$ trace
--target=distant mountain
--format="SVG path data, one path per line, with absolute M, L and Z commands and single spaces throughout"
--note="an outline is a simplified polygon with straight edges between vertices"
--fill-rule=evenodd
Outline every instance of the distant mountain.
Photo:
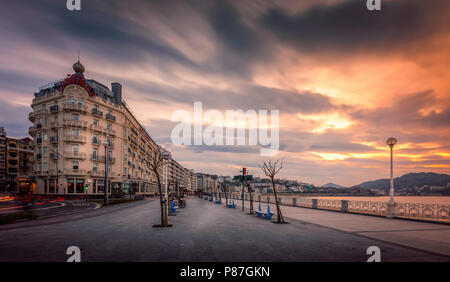
M 450 175 L 446 174 L 428 173 L 423 172 L 421 173 L 409 173 L 397 178 L 394 178 L 394 187 L 399 188 L 411 188 L 416 186 L 431 185 L 435 186 L 446 185 L 446 183 L 450 182 Z M 387 190 L 390 186 L 390 179 L 379 179 L 372 181 L 364 182 L 360 184 L 353 186 L 354 187 L 369 189 L 382 189 Z
M 346 187 L 333 183 L 328 183 L 324 185 L 322 185 L 322 187 L 333 188 L 346 188 Z

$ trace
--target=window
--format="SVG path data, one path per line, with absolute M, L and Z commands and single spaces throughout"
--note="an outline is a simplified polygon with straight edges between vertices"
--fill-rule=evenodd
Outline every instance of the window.
M 99 125 L 99 120 L 95 119 L 93 121 L 94 126 L 98 127 Z
M 69 101 L 70 104 L 73 105 L 75 104 L 75 99 L 74 98 L 70 98 Z
M 44 162 L 43 165 L 43 171 L 47 171 L 47 162 Z
M 74 144 L 73 146 L 72 144 L 72 151 L 74 154 L 78 154 L 79 150 L 79 145 L 78 144 Z
M 68 179 L 68 192 L 69 194 L 73 194 L 74 192 L 74 186 L 75 180 L 73 179 Z
M 56 193 L 58 184 L 58 180 L 56 179 L 50 179 L 49 182 L 49 193 Z
M 95 148 L 93 150 L 93 159 L 96 160 L 98 159 L 98 150 L 99 149 Z
M 47 147 L 44 146 L 42 149 L 43 149 L 43 155 L 44 157 L 47 156 Z
M 98 135 L 96 133 L 93 137 L 93 143 L 96 144 L 100 144 Z
M 95 162 L 93 164 L 93 171 L 98 171 L 98 164 L 99 163 Z
M 99 179 L 99 181 L 98 179 L 96 183 L 97 185 L 97 193 L 105 193 L 105 187 L 104 180 Z
M 78 137 L 79 135 L 79 130 L 77 129 L 73 129 L 72 132 L 73 136 Z
M 76 179 L 76 193 L 84 193 L 84 179 Z
M 127 175 L 127 168 L 125 167 L 124 166 L 124 170 L 123 174 L 126 175 Z
M 72 161 L 72 169 L 74 170 L 78 170 L 79 168 L 79 162 L 77 161 Z
M 112 124 L 108 123 L 107 125 L 107 129 L 110 130 L 112 129 Z
M 78 100 L 78 105 L 81 106 L 85 105 L 84 104 L 84 101 L 81 99 Z
M 45 133 L 43 133 L 43 140 L 46 141 L 47 141 L 47 134 Z
M 79 116 L 80 118 L 79 114 L 72 114 L 72 117 L 74 121 L 79 121 Z

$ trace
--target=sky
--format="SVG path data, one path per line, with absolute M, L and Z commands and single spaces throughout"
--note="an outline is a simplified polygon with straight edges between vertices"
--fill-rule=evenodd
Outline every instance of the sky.
M 182 165 L 195 171 L 224 175 L 237 175 L 241 167 L 247 167 L 251 175 L 263 176 L 259 166 L 262 161 L 280 159 L 284 162 L 279 177 L 320 185 L 330 182 L 350 186 L 369 180 L 389 177 L 389 149 L 384 141 L 392 135 L 399 140 L 395 150 L 395 177 L 411 172 L 450 173 L 450 2 L 446 0 L 382 0 L 382 11 L 367 11 L 365 0 L 268 0 L 156 1 L 81 0 L 82 11 L 67 11 L 65 0 L 2 1 L 0 13 L 0 126 L 4 126 L 9 136 L 23 137 L 28 135 L 30 105 L 34 94 L 41 85 L 63 78 L 71 72 L 79 49 L 86 76 L 107 85 L 114 81 L 123 84 L 123 98 L 154 139 L 168 148 Z M 204 110 L 215 109 L 223 113 L 227 110 L 279 110 L 280 151 L 273 158 L 259 155 L 259 146 L 175 146 L 170 139 L 171 130 L 179 123 L 171 122 L 172 113 L 178 110 L 192 112 L 195 101 L 202 101 Z

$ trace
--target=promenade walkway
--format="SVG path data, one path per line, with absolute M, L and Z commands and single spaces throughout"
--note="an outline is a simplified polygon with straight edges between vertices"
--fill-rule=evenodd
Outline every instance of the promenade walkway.
M 318 225 L 363 236 L 417 249 L 433 253 L 450 256 L 450 225 L 446 225 L 440 224 L 401 219 L 390 219 L 383 217 L 345 213 L 332 211 L 287 206 L 281 205 L 281 209 L 286 221 L 293 219 Z M 276 208 L 275 204 L 270 204 L 270 208 L 276 219 Z M 238 210 L 242 209 L 242 200 L 235 200 Z M 245 201 L 245 207 L 247 213 L 249 210 L 249 201 Z M 261 203 L 263 211 L 267 209 L 267 203 Z M 254 209 L 257 210 L 259 203 L 254 201 Z

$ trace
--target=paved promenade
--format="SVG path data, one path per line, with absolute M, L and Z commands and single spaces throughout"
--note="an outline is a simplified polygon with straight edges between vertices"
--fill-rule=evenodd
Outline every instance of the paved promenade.
M 450 225 L 439 224 L 400 219 L 390 219 L 383 217 L 370 216 L 315 209 L 304 208 L 281 205 L 281 209 L 286 220 L 293 219 L 335 229 L 360 235 L 370 238 L 377 239 L 434 253 L 450 256 Z M 271 212 L 276 213 L 276 208 L 275 204 L 270 204 Z M 239 210 L 242 206 L 242 200 L 235 200 Z M 261 203 L 262 210 L 267 210 L 267 203 Z M 249 201 L 245 201 L 245 207 L 248 213 L 249 205 Z M 254 202 L 254 209 L 258 210 L 258 202 Z
M 237 209 L 229 209 L 211 202 L 192 197 L 188 198 L 187 207 L 176 212 L 176 216 L 170 217 L 171 228 L 155 228 L 151 226 L 159 223 L 159 202 L 154 200 L 144 200 L 118 208 L 122 205 L 97 209 L 92 217 L 68 218 L 68 222 L 54 222 L 39 226 L 22 223 L 19 229 L 0 230 L 0 261 L 67 261 L 66 249 L 70 246 L 78 246 L 81 250 L 81 260 L 85 262 L 92 261 L 197 261 L 201 262 L 214 261 L 232 262 L 253 261 L 348 261 L 365 262 L 368 258 L 366 251 L 369 246 L 377 246 L 382 250 L 381 261 L 450 261 L 449 257 L 418 250 L 374 239 L 355 233 L 338 230 L 292 219 L 290 224 L 280 225 L 245 213 Z

